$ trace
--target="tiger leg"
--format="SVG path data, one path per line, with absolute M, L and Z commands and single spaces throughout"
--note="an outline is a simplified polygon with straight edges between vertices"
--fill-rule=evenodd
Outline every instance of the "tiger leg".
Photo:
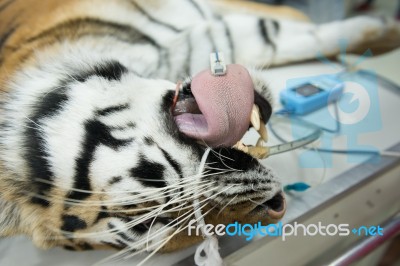
M 233 45 L 235 48 L 234 56 L 236 61 L 259 66 L 274 65 L 278 65 L 307 60 L 314 59 L 320 54 L 327 56 L 334 56 L 340 53 L 340 40 L 344 40 L 348 47 L 347 52 L 362 53 L 367 49 L 371 49 L 373 54 L 378 54 L 392 50 L 400 46 L 400 26 L 397 22 L 371 17 L 357 17 L 345 20 L 328 23 L 320 25 L 284 20 L 257 18 L 251 16 L 239 15 L 228 15 L 223 18 L 224 23 L 226 24 L 229 30 Z

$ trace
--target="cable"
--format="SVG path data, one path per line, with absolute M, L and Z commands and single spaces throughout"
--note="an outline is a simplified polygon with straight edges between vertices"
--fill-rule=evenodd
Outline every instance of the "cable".
M 350 154 L 371 155 L 375 155 L 391 157 L 400 157 L 400 152 L 391 151 L 375 150 L 358 150 L 354 149 L 346 150 L 335 149 L 313 148 L 303 147 L 305 146 L 302 147 L 309 150 L 313 150 L 326 153 Z M 268 124 L 270 130 L 276 138 L 280 141 L 284 143 L 288 143 L 288 141 L 280 136 L 276 131 L 271 123 Z M 298 118 L 296 117 L 292 117 L 295 118 L 301 122 L 305 122 L 303 126 L 307 126 L 306 127 L 310 124 L 313 126 L 317 126 L 316 125 L 307 121 L 301 119 L 297 119 Z M 322 129 L 321 127 L 321 130 L 326 131 Z
M 333 101 L 332 104 L 334 104 L 334 111 L 335 117 L 334 117 L 336 122 L 335 125 L 335 129 L 331 129 L 320 126 L 313 123 L 305 120 L 299 117 L 300 116 L 295 116 L 291 110 L 289 110 L 285 109 L 285 108 L 275 112 L 274 114 L 278 115 L 282 115 L 287 116 L 292 118 L 296 118 L 296 119 L 305 123 L 305 124 L 309 124 L 313 125 L 321 130 L 329 133 L 336 134 L 340 133 L 341 129 L 340 117 L 339 114 L 338 105 L 338 101 Z
M 315 148 L 317 147 L 310 148 L 306 146 L 308 143 L 303 145 L 299 145 L 294 148 L 283 150 L 286 151 L 292 150 L 298 148 L 302 148 L 307 149 L 312 151 L 328 153 L 347 154 L 373 155 L 377 156 L 400 157 L 400 152 L 389 151 L 367 150 L 345 150 L 333 149 Z M 341 128 L 340 126 L 337 102 L 335 102 L 335 107 L 336 129 L 332 130 L 317 126 L 316 124 L 312 123 L 293 115 L 290 115 L 288 111 L 283 110 L 273 113 L 277 116 L 281 115 L 286 117 L 290 117 L 294 121 L 300 122 L 304 127 L 318 128 L 320 133 L 322 131 L 339 134 Z M 284 186 L 284 191 L 290 193 L 291 191 L 302 192 L 308 190 L 311 186 L 305 182 L 295 182 Z M 288 141 L 282 137 L 278 134 L 273 126 L 273 123 L 268 123 L 269 128 L 273 135 L 284 144 L 273 146 L 275 147 L 284 146 L 282 145 L 293 143 Z M 301 139 L 294 141 L 295 142 L 301 144 Z M 278 119 L 274 119 L 270 119 L 273 121 Z M 273 154 L 280 153 L 281 152 L 276 152 Z

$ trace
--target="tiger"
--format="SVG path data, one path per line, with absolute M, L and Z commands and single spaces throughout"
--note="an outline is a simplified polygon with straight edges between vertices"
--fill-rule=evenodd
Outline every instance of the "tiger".
M 196 244 L 203 240 L 201 235 L 189 234 L 186 228 L 189 220 L 194 218 L 193 201 L 198 199 L 206 224 L 253 223 L 274 224 L 283 217 L 286 207 L 281 181 L 273 169 L 245 150 L 234 145 L 249 128 L 264 128 L 273 112 L 273 100 L 263 73 L 270 67 L 314 59 L 318 53 L 331 58 L 340 53 L 339 38 L 347 41 L 347 52 L 362 53 L 369 47 L 375 55 L 392 50 L 400 45 L 400 29 L 397 23 L 389 19 L 361 16 L 319 25 L 314 24 L 298 11 L 285 7 L 274 7 L 242 1 L 165 0 L 68 0 L 0 0 L 0 236 L 7 237 L 22 234 L 28 236 L 37 247 L 47 249 L 58 246 L 69 250 L 112 249 L 122 250 L 127 254 L 138 252 L 173 252 Z M 210 76 L 209 54 L 222 50 L 228 75 L 219 77 Z M 204 171 L 199 174 L 201 161 L 206 150 L 211 150 L 205 160 Z M 221 81 L 216 87 L 207 85 L 208 79 Z M 247 119 L 255 109 L 259 120 Z M 237 119 L 234 113 L 245 109 L 244 115 Z M 235 95 L 241 88 L 246 88 L 245 93 Z

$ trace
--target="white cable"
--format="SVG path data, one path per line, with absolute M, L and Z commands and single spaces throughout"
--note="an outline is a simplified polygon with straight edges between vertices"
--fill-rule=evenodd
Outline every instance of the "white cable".
M 215 236 L 211 235 L 206 235 L 204 231 L 205 224 L 204 217 L 201 212 L 201 208 L 199 206 L 199 194 L 196 186 L 194 193 L 195 198 L 193 202 L 193 207 L 195 216 L 197 223 L 201 230 L 203 237 L 205 240 L 197 247 L 194 258 L 196 265 L 201 266 L 222 266 L 223 262 L 218 250 L 218 240 Z M 200 181 L 202 174 L 203 174 L 207 158 L 211 149 L 207 148 L 202 157 L 199 168 L 196 180 Z

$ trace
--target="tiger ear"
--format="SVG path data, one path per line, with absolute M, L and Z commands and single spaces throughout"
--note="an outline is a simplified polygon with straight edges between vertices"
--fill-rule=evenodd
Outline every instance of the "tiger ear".
M 5 236 L 9 236 L 17 234 L 20 232 L 20 210 L 17 204 L 12 202 L 7 201 L 0 197 L 0 237 Z

